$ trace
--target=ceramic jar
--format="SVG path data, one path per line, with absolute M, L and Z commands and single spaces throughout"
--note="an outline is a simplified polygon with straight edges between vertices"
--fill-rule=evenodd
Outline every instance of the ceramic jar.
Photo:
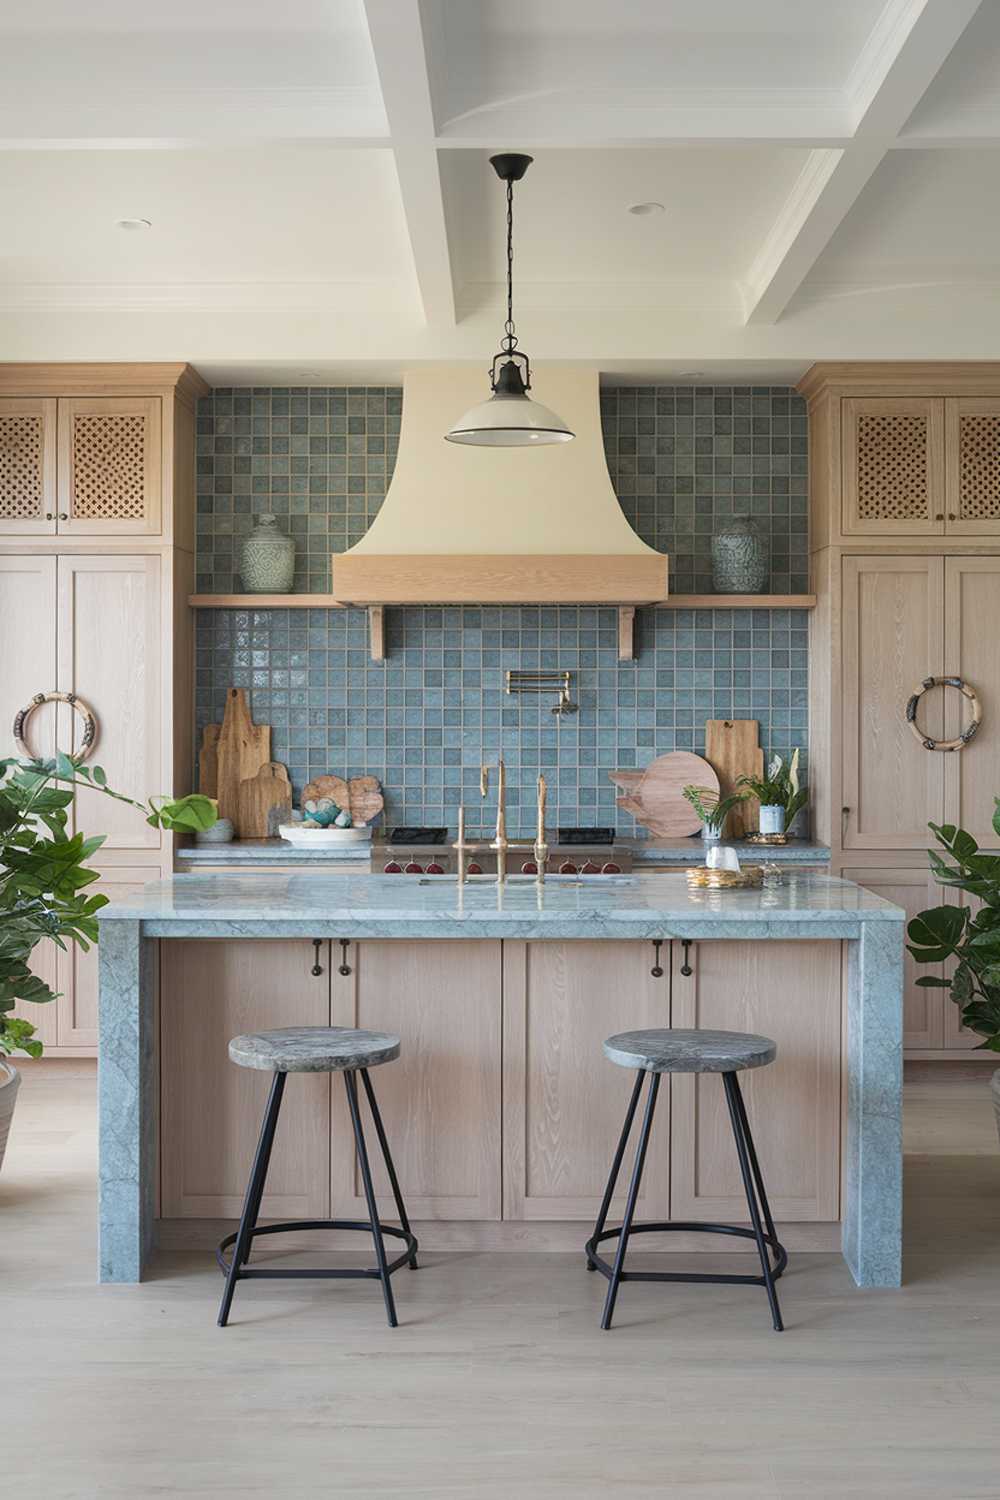
M 785 833 L 785 810 L 783 805 L 761 805 L 759 809 L 759 833 L 770 835 L 781 834 Z
M 737 594 L 742 593 L 755 594 L 765 592 L 769 584 L 770 561 L 768 540 L 755 521 L 748 515 L 738 515 L 721 525 L 712 538 L 713 585 L 716 592 Z
M 295 540 L 280 530 L 276 516 L 265 512 L 259 516 L 257 524 L 243 542 L 240 569 L 244 590 L 249 593 L 288 593 L 292 591 L 295 565 Z

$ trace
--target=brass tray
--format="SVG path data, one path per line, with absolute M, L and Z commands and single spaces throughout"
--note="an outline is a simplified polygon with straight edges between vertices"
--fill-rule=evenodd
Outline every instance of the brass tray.
M 790 842 L 790 837 L 787 833 L 773 834 L 764 834 L 758 831 L 749 831 L 745 836 L 747 842 L 760 845 L 783 846 Z
M 704 866 L 687 868 L 686 875 L 689 886 L 693 889 L 710 889 L 719 890 L 761 886 L 763 881 L 763 866 L 744 866 L 739 872 L 723 869 L 710 869 Z

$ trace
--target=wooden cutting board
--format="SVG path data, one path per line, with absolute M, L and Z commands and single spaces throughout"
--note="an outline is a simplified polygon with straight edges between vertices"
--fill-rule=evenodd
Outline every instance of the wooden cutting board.
M 353 827 L 365 826 L 375 819 L 385 806 L 380 783 L 374 776 L 353 777 L 349 781 L 334 775 L 325 775 L 316 778 L 305 786 L 302 797 L 303 807 L 306 801 L 329 798 L 351 812 Z
M 218 774 L 217 745 L 222 726 L 218 723 L 204 726 L 199 757 L 199 791 L 204 795 L 214 799 L 217 795 Z
M 684 785 L 694 785 L 718 791 L 719 780 L 708 761 L 691 752 L 679 751 L 659 756 L 643 771 L 609 771 L 609 778 L 627 794 L 617 799 L 617 805 L 630 814 L 654 836 L 671 838 L 689 836 L 700 831 L 702 820 L 682 795 Z
M 745 775 L 759 777 L 763 771 L 763 752 L 759 744 L 759 722 L 755 720 L 707 720 L 706 724 L 705 755 L 717 774 L 720 785 L 720 796 L 726 797 L 735 790 L 738 778 Z M 747 832 L 758 829 L 759 821 L 759 803 L 754 799 L 750 799 L 732 810 L 728 816 L 725 831 L 727 837 L 736 839 L 744 837 Z
M 239 794 L 241 782 L 254 777 L 270 760 L 270 725 L 254 725 L 242 688 L 231 688 L 227 694 L 225 715 L 216 746 L 217 772 L 217 795 L 219 816 L 232 819 L 237 838 L 243 835 L 239 819 Z
M 292 806 L 292 789 L 286 768 L 281 763 L 269 761 L 252 777 L 241 781 L 238 793 L 238 825 L 240 838 L 263 838 L 269 835 L 271 811 L 278 809 L 283 813 L 283 821 L 290 821 Z

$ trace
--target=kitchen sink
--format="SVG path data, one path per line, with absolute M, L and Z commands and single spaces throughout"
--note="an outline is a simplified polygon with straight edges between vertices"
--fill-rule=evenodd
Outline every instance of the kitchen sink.
M 631 875 L 601 873 L 592 875 L 546 874 L 544 884 L 585 886 L 597 884 L 603 886 L 612 885 L 625 886 L 634 885 L 636 877 Z M 422 886 L 429 886 L 458 883 L 458 876 L 454 872 L 439 875 L 421 876 L 416 883 Z M 505 884 L 510 885 L 533 886 L 538 884 L 537 875 L 516 873 L 508 875 Z M 466 884 L 472 886 L 497 886 L 496 873 L 466 876 Z

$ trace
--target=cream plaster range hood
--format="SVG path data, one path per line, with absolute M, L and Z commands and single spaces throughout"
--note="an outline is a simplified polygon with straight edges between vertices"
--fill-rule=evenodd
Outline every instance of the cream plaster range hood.
M 365 536 L 348 551 L 332 556 L 332 594 L 338 603 L 371 606 L 415 604 L 598 604 L 622 606 L 630 629 L 635 605 L 659 602 L 667 598 L 667 557 L 642 542 L 625 519 L 610 482 L 602 442 L 597 371 L 571 366 L 543 365 L 537 381 L 539 398 L 557 409 L 577 436 L 572 442 L 541 447 L 468 447 L 445 442 L 444 435 L 457 415 L 482 396 L 483 374 L 479 365 L 451 364 L 421 368 L 405 375 L 399 450 L 393 477 L 383 505 Z M 382 626 L 373 609 L 373 633 Z

